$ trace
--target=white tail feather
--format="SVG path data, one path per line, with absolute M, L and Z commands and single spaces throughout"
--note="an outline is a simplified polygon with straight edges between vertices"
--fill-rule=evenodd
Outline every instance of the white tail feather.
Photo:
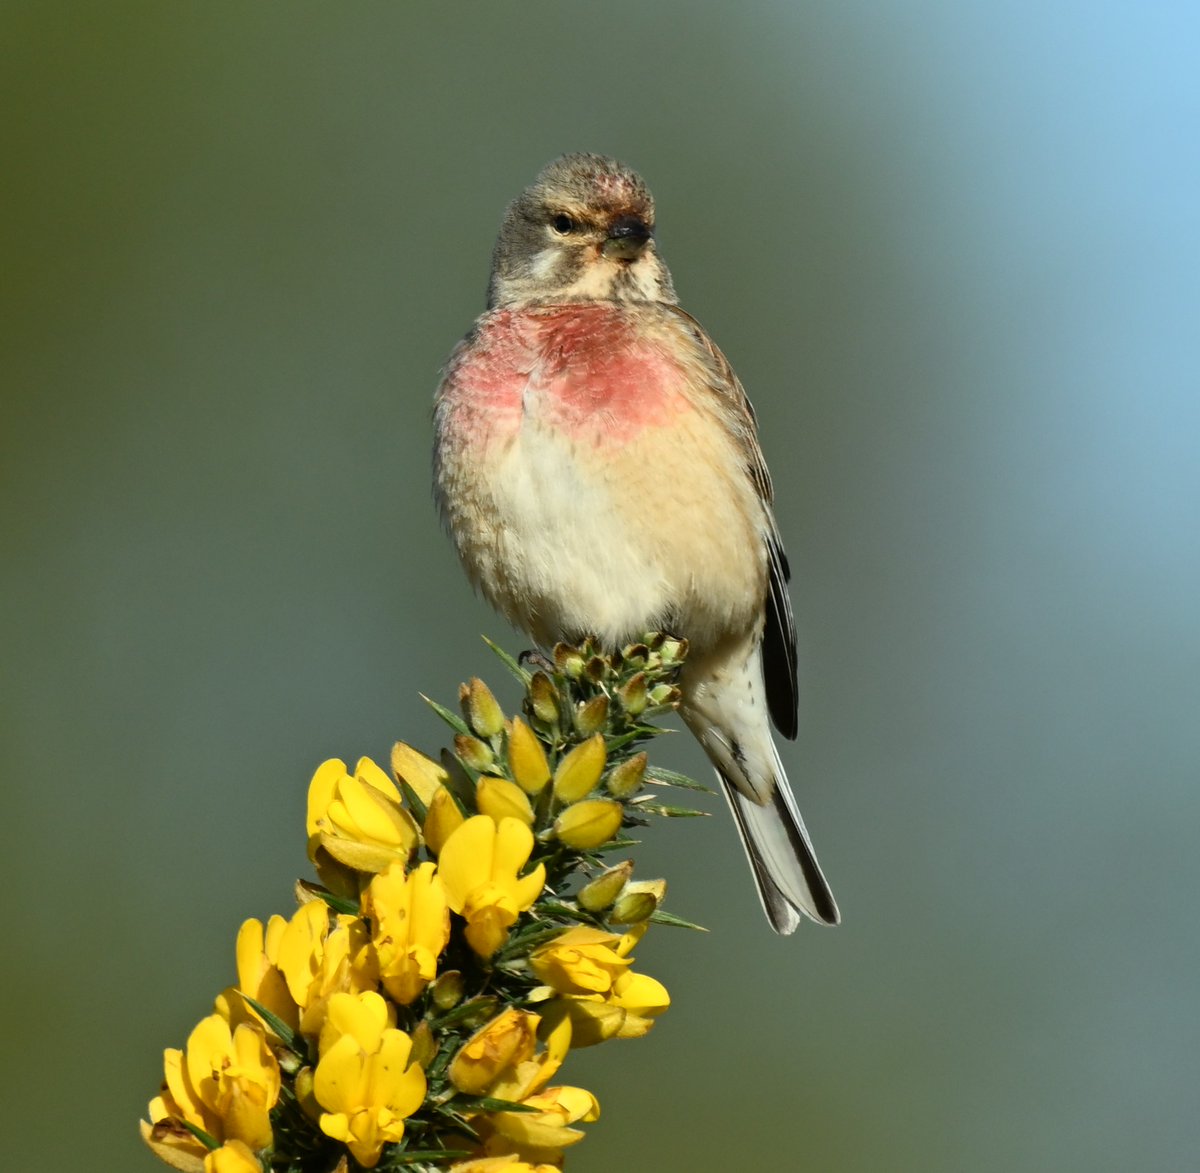
M 749 861 L 764 910 L 775 932 L 786 935 L 794 931 L 803 915 L 821 924 L 839 923 L 838 908 L 814 852 L 771 736 L 763 683 L 760 648 L 754 644 L 721 657 L 688 664 L 683 683 L 684 699 L 680 712 L 716 768 Z

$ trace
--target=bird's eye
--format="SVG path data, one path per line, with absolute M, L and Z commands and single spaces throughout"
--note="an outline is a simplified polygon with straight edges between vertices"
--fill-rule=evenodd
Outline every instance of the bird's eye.
M 552 224 L 554 231 L 561 235 L 567 235 L 573 232 L 576 227 L 575 221 L 570 216 L 560 213 L 554 217 Z

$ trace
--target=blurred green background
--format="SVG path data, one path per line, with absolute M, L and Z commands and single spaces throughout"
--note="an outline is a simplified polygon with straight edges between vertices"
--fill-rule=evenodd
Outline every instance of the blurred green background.
M 728 352 L 757 405 L 793 567 L 802 646 L 802 737 L 784 753 L 846 922 L 777 941 L 766 929 L 726 814 L 655 831 L 638 866 L 670 879 L 672 909 L 712 926 L 709 936 L 659 929 L 638 953 L 676 1002 L 649 1040 L 581 1053 L 569 1075 L 599 1093 L 605 1112 L 569 1169 L 894 1171 L 1175 1170 L 1195 1167 L 1200 1046 L 1197 828 L 1200 824 L 1200 458 L 1197 34 L 1195 5 L 875 3 L 29 3 L 0 6 L 0 327 L 4 740 L 3 1163 L 10 1169 L 154 1170 L 134 1127 L 159 1079 L 161 1048 L 179 1044 L 233 974 L 233 935 L 242 918 L 286 910 L 303 861 L 304 787 L 323 757 L 385 756 L 396 736 L 435 749 L 444 735 L 416 692 L 452 700 L 458 680 L 482 672 L 513 699 L 479 632 L 522 646 L 471 594 L 437 525 L 429 491 L 430 403 L 441 362 L 482 306 L 490 244 L 504 205 L 551 156 L 577 148 L 612 153 L 640 168 L 658 197 L 661 244 L 683 299 Z M 663 748 L 664 764 L 704 775 L 701 753 L 682 736 Z

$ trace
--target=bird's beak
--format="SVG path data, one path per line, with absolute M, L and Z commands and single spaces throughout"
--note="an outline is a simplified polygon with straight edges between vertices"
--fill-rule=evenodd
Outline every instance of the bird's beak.
M 627 215 L 616 218 L 610 225 L 607 236 L 600 249 L 604 256 L 611 259 L 630 261 L 634 260 L 641 254 L 652 235 L 652 228 L 636 215 Z

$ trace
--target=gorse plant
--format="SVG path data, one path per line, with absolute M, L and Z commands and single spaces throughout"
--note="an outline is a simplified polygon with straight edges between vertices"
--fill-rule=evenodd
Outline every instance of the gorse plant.
M 237 935 L 237 984 L 223 992 L 182 1049 L 165 1051 L 165 1081 L 142 1127 L 147 1144 L 170 1166 L 199 1173 L 349 1173 L 358 1169 L 514 1173 L 556 1169 L 600 1109 L 589 1090 L 553 1082 L 571 1049 L 611 1040 L 641 1038 L 670 1003 L 661 983 L 633 969 L 633 951 L 651 923 L 688 924 L 663 911 L 664 880 L 634 881 L 632 861 L 610 862 L 649 817 L 697 814 L 662 801 L 662 787 L 707 789 L 679 774 L 649 766 L 639 744 L 661 732 L 652 719 L 674 710 L 686 642 L 655 634 L 610 656 L 589 640 L 524 665 L 495 649 L 525 689 L 520 714 L 507 718 L 487 685 L 477 678 L 460 688 L 461 716 L 430 701 L 456 735 L 437 762 L 400 741 L 392 751 L 392 777 L 365 757 L 350 771 L 337 759 L 321 764 L 310 783 L 307 818 L 308 852 L 320 883 L 298 882 L 299 908 L 290 919 L 248 920 Z

